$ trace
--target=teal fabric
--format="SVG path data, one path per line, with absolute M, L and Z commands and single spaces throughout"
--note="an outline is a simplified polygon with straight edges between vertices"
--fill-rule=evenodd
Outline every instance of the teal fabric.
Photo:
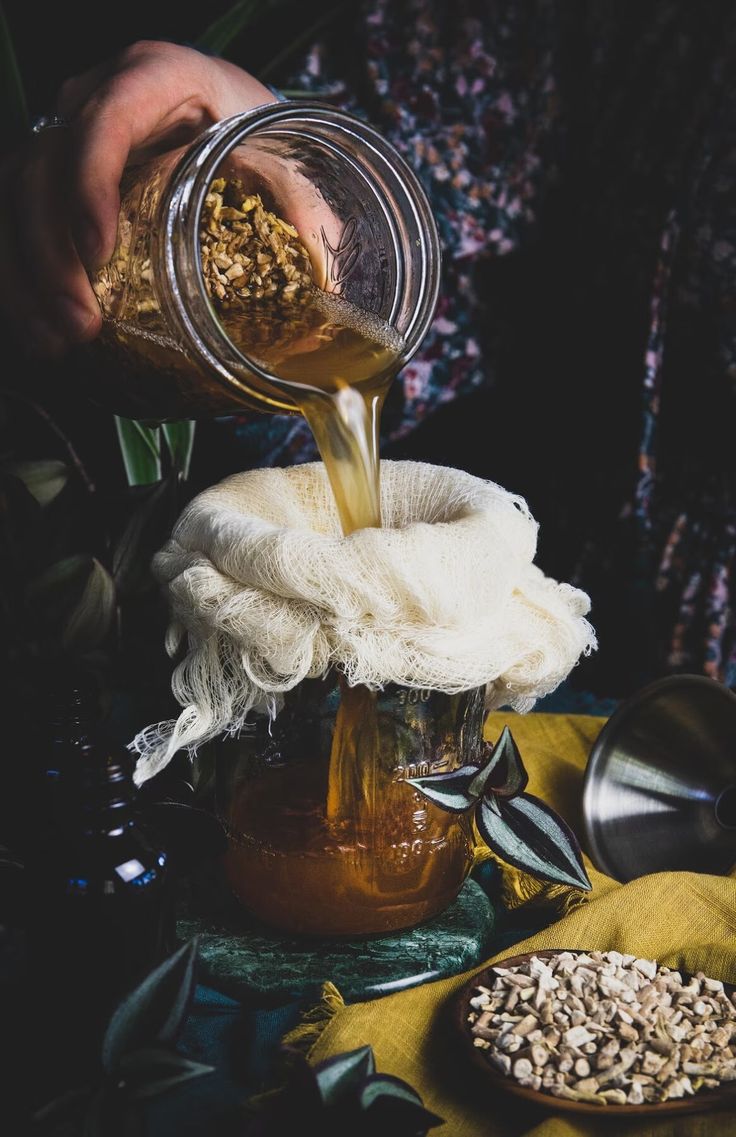
M 320 992 L 314 987 L 304 988 L 297 999 L 271 1006 L 240 1003 L 200 984 L 179 1048 L 193 1059 L 216 1067 L 216 1071 L 149 1103 L 144 1116 L 149 1137 L 222 1137 L 242 1135 L 244 1124 L 240 1109 L 247 1098 L 268 1088 L 278 1077 L 279 1040 L 298 1022 L 303 1011 L 317 1001 Z M 489 952 L 494 954 L 530 935 L 546 924 L 553 914 L 541 909 L 523 913 L 503 911 L 500 904 L 500 872 L 495 864 L 487 862 L 473 871 L 472 875 L 495 904 L 497 916 Z
M 297 1023 L 305 1005 L 313 1001 L 316 991 L 286 1005 L 269 1008 L 247 1008 L 209 988 L 199 986 L 194 1004 L 178 1048 L 194 1060 L 215 1066 L 215 1071 L 147 1103 L 145 1114 L 146 1131 L 152 1137 L 213 1137 L 242 1131 L 243 1123 L 240 1111 L 244 1100 L 266 1087 L 276 1068 L 276 1058 L 281 1037 Z

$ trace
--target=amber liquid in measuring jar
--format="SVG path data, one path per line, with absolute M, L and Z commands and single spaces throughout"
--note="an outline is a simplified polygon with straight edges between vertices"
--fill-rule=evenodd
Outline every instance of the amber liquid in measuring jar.
M 396 775 L 397 754 L 382 752 L 375 693 L 362 686 L 351 687 L 339 676 L 340 696 L 327 771 L 318 754 L 295 770 L 271 770 L 267 778 L 246 782 L 229 804 L 226 822 L 231 837 L 225 872 L 236 895 L 266 921 L 291 930 L 315 934 L 367 934 L 412 926 L 449 905 L 469 867 L 470 842 L 453 817 L 430 804 Z M 273 373 L 294 383 L 293 399 L 311 427 L 332 486 L 343 533 L 381 525 L 378 440 L 381 406 L 398 366 L 403 342 L 393 329 L 339 299 L 316 291 L 306 306 L 307 328 L 288 348 L 252 347 L 252 328 L 240 315 L 221 316 L 230 339 Z

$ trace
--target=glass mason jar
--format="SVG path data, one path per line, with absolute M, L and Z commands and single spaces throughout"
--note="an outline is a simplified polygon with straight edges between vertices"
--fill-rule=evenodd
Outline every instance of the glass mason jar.
M 290 692 L 273 724 L 261 717 L 242 736 L 219 741 L 215 758 L 215 808 L 227 831 L 229 847 L 223 864 L 231 889 L 246 908 L 265 923 L 290 932 L 314 935 L 368 935 L 408 928 L 444 910 L 458 894 L 474 860 L 471 817 L 442 811 L 407 783 L 408 778 L 448 772 L 466 764 L 480 764 L 484 713 L 483 688 L 457 695 L 390 685 L 377 694 L 353 687 L 350 710 L 358 730 L 352 744 L 344 748 L 345 769 L 334 769 L 336 715 L 340 704 L 346 706 L 346 683 L 333 672 L 324 680 L 305 680 Z
M 109 264 L 97 273 L 92 282 L 103 313 L 103 329 L 97 340 L 80 351 L 83 384 L 90 399 L 125 416 L 151 421 L 212 416 L 250 409 L 283 413 L 296 410 L 288 385 L 230 340 L 218 318 L 205 286 L 199 237 L 200 221 L 207 192 L 216 177 L 237 177 L 247 192 L 262 192 L 264 203 L 296 228 L 310 256 L 315 285 L 388 323 L 402 337 L 396 372 L 411 357 L 427 329 L 437 298 L 440 254 L 436 227 L 424 192 L 409 166 L 380 134 L 352 115 L 313 102 L 270 104 L 216 123 L 189 145 L 124 171 L 117 245 Z

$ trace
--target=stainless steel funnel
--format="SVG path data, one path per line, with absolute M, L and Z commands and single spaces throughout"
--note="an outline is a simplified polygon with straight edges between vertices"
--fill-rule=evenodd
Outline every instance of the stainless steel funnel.
M 597 867 L 620 882 L 663 869 L 728 874 L 736 864 L 736 695 L 717 681 L 696 675 L 679 675 L 656 681 L 625 701 L 608 720 L 592 748 L 585 773 L 583 811 L 588 850 Z

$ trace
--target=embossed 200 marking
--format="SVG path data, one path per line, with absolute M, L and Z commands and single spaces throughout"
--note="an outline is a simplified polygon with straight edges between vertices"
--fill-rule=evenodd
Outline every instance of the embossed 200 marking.
M 400 705 L 415 704 L 422 702 L 428 702 L 431 697 L 432 692 L 428 689 L 407 689 L 403 688 L 397 694 L 397 700 Z

